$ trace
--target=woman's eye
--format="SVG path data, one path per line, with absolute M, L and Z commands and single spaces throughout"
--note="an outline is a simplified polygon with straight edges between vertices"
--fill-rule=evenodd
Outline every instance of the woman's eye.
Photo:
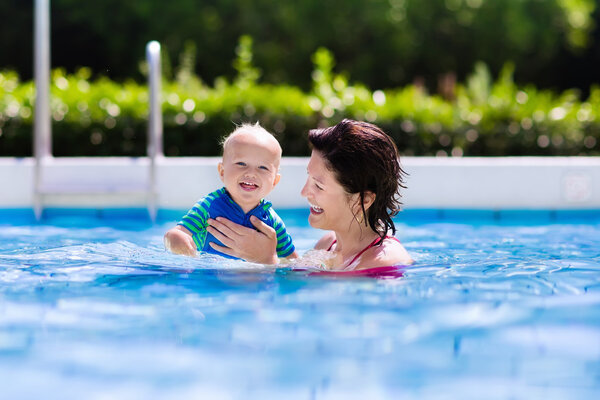
M 314 185 L 318 188 L 316 189 L 318 189 L 322 191 L 324 190 L 323 187 L 322 187 L 317 184 Z

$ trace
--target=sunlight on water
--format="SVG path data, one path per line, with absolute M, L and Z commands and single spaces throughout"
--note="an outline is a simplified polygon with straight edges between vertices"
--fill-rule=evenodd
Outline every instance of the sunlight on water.
M 0 226 L 0 372 L 3 398 L 96 399 L 259 398 L 313 399 L 318 398 L 493 398 L 594 398 L 600 389 L 600 228 L 599 224 L 518 226 L 437 223 L 400 225 L 398 235 L 417 263 L 403 270 L 403 277 L 389 279 L 311 276 L 311 267 L 327 262 L 328 253 L 309 251 L 320 233 L 303 225 L 288 227 L 303 258 L 277 268 L 207 255 L 191 258 L 166 253 L 161 237 L 169 225 L 76 226 Z

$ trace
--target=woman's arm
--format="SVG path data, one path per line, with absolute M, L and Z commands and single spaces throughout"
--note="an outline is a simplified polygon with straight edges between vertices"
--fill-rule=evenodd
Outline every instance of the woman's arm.
M 208 243 L 212 248 L 228 255 L 241 258 L 248 261 L 266 264 L 278 264 L 278 259 L 276 251 L 277 241 L 277 235 L 275 230 L 271 227 L 267 225 L 254 216 L 249 219 L 257 230 L 234 223 L 223 217 L 218 217 L 207 221 L 209 225 L 207 229 L 213 236 L 226 246 L 220 246 L 213 242 Z
M 180 225 L 179 224 L 165 233 L 164 238 L 164 244 L 166 249 L 176 254 L 180 254 L 188 256 L 195 256 L 197 252 L 196 246 L 192 238 L 192 235 L 190 231 Z

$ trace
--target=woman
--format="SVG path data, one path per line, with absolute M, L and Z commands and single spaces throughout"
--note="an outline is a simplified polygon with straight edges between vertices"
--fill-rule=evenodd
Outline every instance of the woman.
M 309 223 L 313 227 L 330 231 L 317 242 L 315 249 L 332 252 L 328 268 L 332 270 L 356 270 L 386 266 L 412 264 L 411 257 L 398 240 L 394 238 L 395 228 L 392 218 L 400 210 L 399 190 L 403 185 L 404 172 L 399 165 L 397 148 L 391 138 L 375 125 L 346 119 L 332 127 L 309 131 L 309 141 L 313 149 L 307 170 L 309 176 L 300 194 L 308 199 L 310 207 Z M 258 231 L 235 224 L 223 218 L 209 221 L 208 231 L 228 247 L 210 244 L 213 248 L 224 253 L 251 261 L 274 265 L 278 262 L 275 251 L 276 241 L 275 231 L 257 219 L 251 221 Z

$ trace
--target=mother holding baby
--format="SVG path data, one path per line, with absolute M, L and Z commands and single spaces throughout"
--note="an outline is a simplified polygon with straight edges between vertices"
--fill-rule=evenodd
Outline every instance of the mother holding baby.
M 307 168 L 308 178 L 300 194 L 307 198 L 310 208 L 309 222 L 312 227 L 329 231 L 315 244 L 315 249 L 332 252 L 328 268 L 332 270 L 356 270 L 386 266 L 412 264 L 412 259 L 400 242 L 394 237 L 395 227 L 392 218 L 400 209 L 399 191 L 403 186 L 404 173 L 399 163 L 397 149 L 392 139 L 374 124 L 346 119 L 336 125 L 328 128 L 311 130 L 308 139 L 313 150 Z M 212 247 L 226 254 L 254 262 L 269 264 L 278 264 L 276 249 L 277 242 L 275 230 L 253 216 L 251 221 L 257 230 L 239 225 L 219 216 L 216 220 L 209 219 L 208 231 L 227 247 L 211 243 Z

